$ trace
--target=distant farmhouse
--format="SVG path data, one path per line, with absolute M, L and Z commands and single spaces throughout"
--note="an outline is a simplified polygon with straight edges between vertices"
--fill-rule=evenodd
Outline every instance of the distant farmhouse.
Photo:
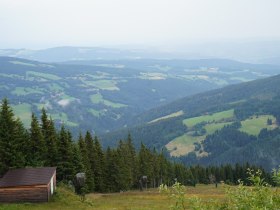
M 14 202 L 48 202 L 53 194 L 56 187 L 56 167 L 43 167 L 41 168 L 30 168 L 14 169 L 10 169 L 0 180 L 0 202 L 5 202 L 9 203 Z

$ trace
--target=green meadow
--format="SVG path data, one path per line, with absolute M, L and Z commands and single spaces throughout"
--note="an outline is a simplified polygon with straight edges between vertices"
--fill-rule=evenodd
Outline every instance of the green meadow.
M 27 71 L 26 73 L 26 77 L 30 79 L 31 78 L 35 78 L 33 77 L 37 78 L 35 77 L 42 78 L 48 80 L 59 80 L 62 78 L 58 76 L 53 74 L 45 73 L 38 72 L 32 71 Z
M 182 156 L 194 151 L 195 147 L 194 143 L 201 143 L 205 139 L 207 135 L 213 134 L 216 131 L 221 129 L 225 126 L 234 123 L 230 120 L 234 118 L 234 110 L 232 109 L 227 111 L 219 112 L 210 115 L 206 115 L 190 118 L 183 120 L 184 125 L 186 125 L 190 130 L 190 131 L 174 139 L 167 144 L 166 143 L 166 147 L 172 156 Z M 241 122 L 241 128 L 238 130 L 245 132 L 250 135 L 258 135 L 262 129 L 266 128 L 269 130 L 275 129 L 276 125 L 275 121 L 276 121 L 275 117 L 271 115 L 261 115 L 259 116 L 253 116 Z M 202 135 L 194 135 L 195 130 L 193 130 L 194 126 L 203 122 L 207 123 L 201 127 L 207 131 Z M 272 125 L 268 125 L 267 122 L 268 118 L 272 120 Z
M 263 128 L 267 128 L 269 130 L 273 130 L 271 129 L 275 128 L 275 124 L 269 125 L 267 124 L 267 120 L 270 119 L 271 119 L 273 123 L 274 121 L 275 123 L 276 119 L 274 116 L 270 115 L 262 115 L 258 116 L 254 116 L 241 122 L 242 127 L 239 130 L 247 133 L 251 135 L 253 135 L 257 136 Z
M 167 195 L 160 194 L 157 188 L 141 192 L 139 191 L 131 191 L 120 193 L 111 193 L 105 194 L 95 193 L 86 195 L 86 199 L 83 203 L 79 196 L 75 195 L 72 191 L 67 188 L 63 187 L 58 187 L 57 191 L 51 201 L 47 203 L 41 203 L 33 204 L 29 203 L 17 204 L 0 204 L 0 209 L 3 210 L 78 210 L 88 210 L 92 209 L 101 210 L 165 210 L 169 209 L 170 205 L 174 205 L 174 201 L 171 201 Z M 212 199 L 216 200 L 218 202 L 222 202 L 225 198 L 225 187 L 221 186 L 217 188 L 213 185 L 197 185 L 197 187 L 186 187 L 185 192 L 185 197 L 188 198 L 194 198 L 194 197 L 202 199 L 202 201 L 207 202 L 207 200 Z M 186 203 L 187 207 L 191 207 L 189 203 Z
M 190 118 L 183 120 L 183 123 L 188 127 L 192 127 L 197 124 L 202 122 L 206 122 L 217 121 L 215 122 L 225 119 L 232 118 L 234 115 L 234 110 L 232 109 L 230 110 L 229 110 L 212 114 L 207 114 L 202 116 Z
M 23 123 L 25 127 L 30 127 L 31 119 L 31 105 L 26 103 L 22 103 L 24 104 L 12 105 L 12 108 L 15 114 L 15 116 L 20 118 Z
M 10 92 L 13 94 L 19 96 L 25 96 L 31 94 L 43 94 L 45 93 L 41 90 L 43 89 L 41 89 L 34 87 L 36 88 L 22 87 L 17 87 L 12 91 Z
M 97 94 L 95 94 L 90 96 L 91 102 L 95 104 L 99 104 L 100 103 L 113 108 L 119 108 L 126 107 L 127 105 L 119 103 L 117 103 L 104 99 L 102 95 L 99 93 Z

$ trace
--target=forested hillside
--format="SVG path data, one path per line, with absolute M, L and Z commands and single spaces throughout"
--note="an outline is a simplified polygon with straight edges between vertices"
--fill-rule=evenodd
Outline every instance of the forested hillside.
M 141 141 L 150 147 L 163 148 L 167 154 L 182 161 L 187 164 L 194 164 L 198 163 L 206 165 L 233 163 L 238 162 L 242 164 L 248 161 L 255 164 L 259 164 L 268 169 L 276 167 L 280 164 L 278 151 L 280 147 L 279 135 L 280 103 L 280 75 L 273 77 L 235 85 L 184 98 L 167 105 L 152 110 L 143 115 L 138 116 L 138 121 L 142 123 L 138 126 L 112 133 L 102 136 L 102 143 L 105 145 L 112 144 L 114 138 L 119 139 L 129 131 L 134 138 L 137 147 Z
M 148 149 L 143 143 L 138 151 L 135 150 L 130 134 L 124 140 L 120 140 L 116 148 L 112 148 L 102 149 L 97 136 L 93 137 L 89 131 L 84 135 L 80 133 L 79 138 L 75 140 L 72 133 L 63 126 L 58 130 L 55 128 L 54 121 L 50 119 L 45 110 L 43 109 L 39 120 L 33 113 L 32 117 L 31 128 L 27 131 L 20 120 L 14 116 L 13 110 L 9 105 L 7 99 L 3 99 L 1 104 L 0 117 L 0 177 L 10 168 L 53 166 L 57 166 L 57 179 L 64 182 L 73 181 L 75 174 L 82 172 L 86 172 L 86 186 L 82 189 L 75 189 L 84 192 L 116 192 L 138 188 L 141 177 L 146 176 L 147 180 L 143 184 L 144 188 L 147 182 L 147 187 L 157 187 L 162 183 L 170 185 L 177 181 L 187 185 L 195 185 L 197 183 L 204 183 L 206 184 L 221 181 L 236 184 L 238 179 L 248 182 L 246 172 L 247 168 L 257 168 L 248 164 L 241 165 L 237 164 L 235 166 L 227 165 L 216 167 L 187 166 L 179 163 L 175 163 L 167 160 L 163 153 Z M 263 172 L 263 176 L 271 181 L 270 173 Z

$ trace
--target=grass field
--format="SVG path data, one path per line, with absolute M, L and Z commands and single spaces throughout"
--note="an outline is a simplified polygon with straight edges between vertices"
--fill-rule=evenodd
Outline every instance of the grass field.
M 180 116 L 184 114 L 184 113 L 181 109 L 181 111 L 176 112 L 162 117 L 155 119 L 147 123 L 151 123 L 158 122 L 158 121 L 167 119 Z
M 204 127 L 206 130 L 207 135 L 213 134 L 214 132 L 223 128 L 224 126 L 232 124 L 232 122 L 227 122 L 223 123 L 214 123 L 206 124 Z
M 197 124 L 203 122 L 209 122 L 213 121 L 217 122 L 222 120 L 224 119 L 228 119 L 233 117 L 234 115 L 234 110 L 232 109 L 230 110 L 229 110 L 212 114 L 210 115 L 205 115 L 192 118 L 190 118 L 183 120 L 183 123 L 188 127 L 192 127 Z
M 275 123 L 276 120 L 274 116 L 270 115 L 262 115 L 260 116 L 254 116 L 241 122 L 242 128 L 241 126 L 240 131 L 242 131 L 248 133 L 248 134 L 257 136 L 263 128 L 267 128 L 269 130 L 273 130 L 271 129 L 275 128 L 275 124 L 269 125 L 267 125 L 267 120 L 270 119 Z
M 37 72 L 31 71 L 27 71 L 26 73 L 26 77 L 28 78 L 32 78 L 37 77 L 42 78 L 48 80 L 60 80 L 61 78 L 59 76 L 52 74 Z
M 48 84 L 48 89 L 53 92 L 60 92 L 64 91 L 64 88 L 59 85 L 55 83 L 50 83 L 52 84 Z
M 194 151 L 195 147 L 194 143 L 201 143 L 206 137 L 206 136 L 211 134 L 227 125 L 231 124 L 233 122 L 223 122 L 223 120 L 233 118 L 234 114 L 234 110 L 233 109 L 225 111 L 216 113 L 215 113 L 211 115 L 205 115 L 197 117 L 191 118 L 190 118 L 183 120 L 183 124 L 190 128 L 190 129 L 197 124 L 202 122 L 206 122 L 208 123 L 202 127 L 207 131 L 204 135 L 198 136 L 193 136 L 193 131 L 187 133 L 174 139 L 167 144 L 166 147 L 170 153 L 171 156 L 182 156 Z M 177 114 L 179 113 L 174 113 Z
M 205 135 L 197 136 L 192 135 L 194 131 L 190 131 L 183 135 L 176 138 L 171 141 L 165 146 L 169 151 L 171 156 L 182 156 L 194 151 L 195 147 L 194 143 L 199 143 L 203 141 L 206 137 L 208 135 L 212 134 L 216 131 L 222 129 L 224 126 L 229 125 L 234 122 L 223 122 L 224 119 L 230 120 L 233 116 L 233 110 L 229 110 L 221 112 L 215 113 L 211 115 L 207 115 L 186 119 L 182 122 L 190 129 L 197 124 L 203 122 L 207 122 L 207 124 L 202 126 L 206 131 Z M 247 119 L 241 122 L 241 128 L 238 130 L 245 132 L 250 135 L 258 135 L 262 129 L 266 128 L 270 130 L 274 129 L 277 126 L 275 122 L 276 118 L 271 115 L 261 115 L 259 116 L 254 116 Z M 272 125 L 267 125 L 267 120 L 272 119 Z
M 158 189 L 148 189 L 148 191 L 138 192 L 140 191 L 133 191 L 121 193 L 101 194 L 90 194 L 86 196 L 86 202 L 81 202 L 78 196 L 74 195 L 72 192 L 65 188 L 60 187 L 51 202 L 47 203 L 37 204 L 0 204 L 0 209 L 3 210 L 62 210 L 87 210 L 91 209 L 106 210 L 162 210 L 169 209 L 169 206 L 175 203 L 165 195 L 160 194 Z M 186 187 L 186 192 L 185 197 L 187 198 L 196 197 L 200 198 L 204 201 L 208 201 L 210 199 L 214 199 L 221 203 L 225 198 L 225 187 L 221 186 L 217 188 L 213 185 L 197 185 L 197 187 Z
M 20 118 L 26 128 L 30 127 L 31 119 L 31 105 L 26 103 L 22 103 L 24 104 L 12 105 L 12 108 L 14 112 L 15 116 Z
M 61 114 L 51 114 L 52 119 L 54 120 L 58 120 L 62 123 L 69 126 L 74 127 L 78 126 L 78 124 L 73 122 L 69 121 L 67 114 L 63 112 L 59 113 Z
M 103 110 L 90 109 L 88 110 L 93 116 L 98 117 L 99 117 L 105 114 L 106 110 L 103 109 Z
M 176 138 L 170 142 L 166 145 L 167 150 L 169 151 L 171 156 L 175 156 L 176 157 L 180 156 L 185 155 L 193 151 L 194 151 L 195 148 L 194 143 L 196 142 L 200 142 L 204 140 L 206 136 L 205 135 L 201 136 L 198 136 L 194 137 L 188 133 L 186 134 L 185 134 Z
M 25 96 L 31 94 L 44 94 L 44 93 L 41 89 L 37 88 L 21 87 L 16 87 L 11 93 L 18 96 Z
M 22 76 L 14 74 L 8 74 L 0 73 L 0 77 L 5 77 L 9 78 L 18 79 L 24 80 L 24 76 Z
M 149 80 L 165 80 L 167 77 L 167 75 L 162 73 L 152 72 L 146 73 L 148 72 L 141 72 L 139 77 L 138 75 L 139 80 L 140 79 Z
M 107 105 L 105 106 L 109 106 L 113 108 L 119 108 L 126 107 L 127 105 L 119 103 L 112 102 L 108 100 L 105 100 L 101 94 L 99 93 L 97 94 L 91 95 L 90 98 L 92 102 L 92 103 L 97 104 L 101 103 L 102 104 Z
M 36 67 L 36 65 L 31 63 L 24 62 L 18 61 L 10 61 L 10 63 L 12 63 L 16 65 L 23 65 L 27 66 Z
M 108 90 L 113 91 L 118 90 L 120 89 L 116 86 L 117 84 L 117 82 L 113 80 L 99 80 L 93 81 L 83 80 L 83 83 L 87 85 L 88 86 L 93 86 L 99 89 L 104 90 Z

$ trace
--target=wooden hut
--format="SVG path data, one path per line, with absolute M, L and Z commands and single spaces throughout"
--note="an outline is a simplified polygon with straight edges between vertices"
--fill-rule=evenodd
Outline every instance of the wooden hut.
M 56 167 L 44 167 L 40 168 L 32 168 L 10 169 L 0 180 L 0 202 L 5 202 L 9 203 L 16 202 L 45 202 L 49 201 L 56 187 Z

